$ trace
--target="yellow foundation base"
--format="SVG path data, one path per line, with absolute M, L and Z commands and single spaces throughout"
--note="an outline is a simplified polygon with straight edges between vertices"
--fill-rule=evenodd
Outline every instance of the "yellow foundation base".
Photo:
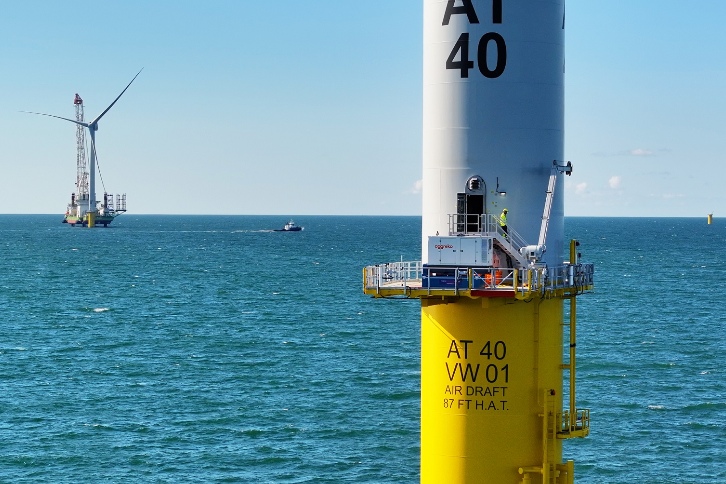
M 528 302 L 518 300 L 457 298 L 449 301 L 438 299 L 422 299 L 421 482 L 427 484 L 502 484 L 528 482 L 546 484 L 571 482 L 571 464 L 562 464 L 562 447 L 557 435 L 562 404 L 563 358 L 563 299 L 534 299 Z

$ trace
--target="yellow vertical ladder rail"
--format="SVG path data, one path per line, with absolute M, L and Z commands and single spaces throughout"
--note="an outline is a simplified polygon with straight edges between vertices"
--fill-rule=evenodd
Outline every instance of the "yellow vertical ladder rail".
M 556 405 L 555 390 L 543 390 L 542 415 L 542 466 L 534 466 L 522 467 L 518 469 L 519 474 L 522 475 L 522 484 L 528 484 L 532 483 L 532 474 L 541 475 L 542 479 L 542 484 L 574 484 L 574 461 L 570 460 L 562 464 L 556 462 L 556 458 L 553 454 L 554 441 L 557 437 L 560 421 L 555 407 Z
M 542 466 L 535 466 L 521 467 L 517 470 L 522 477 L 522 483 L 524 484 L 532 482 L 531 474 L 538 474 L 542 476 L 541 484 L 557 484 L 561 465 L 555 462 L 556 458 L 553 454 L 554 442 L 556 438 L 558 422 L 555 406 L 555 390 L 551 389 L 547 389 L 542 391 L 542 412 L 540 416 L 542 419 L 541 425 L 542 451 Z
M 569 317 L 570 323 L 569 334 L 570 332 L 569 361 L 570 369 L 569 373 L 570 379 L 570 393 L 569 397 L 570 405 L 570 415 L 569 430 L 572 431 L 575 429 L 577 421 L 577 415 L 575 398 L 576 374 L 576 294 L 570 296 L 570 313 Z M 577 261 L 577 240 L 570 240 L 570 263 L 574 265 Z
M 543 395 L 542 431 L 542 484 L 550 484 L 550 449 L 551 445 L 550 440 L 550 431 L 551 421 L 554 419 L 552 414 L 554 410 L 554 402 L 552 402 L 552 391 L 544 390 Z
M 586 437 L 589 433 L 589 410 L 584 409 L 579 411 L 576 406 L 576 345 L 577 307 L 576 298 L 577 294 L 574 293 L 567 296 L 570 302 L 569 329 L 569 360 L 568 364 L 563 364 L 562 368 L 569 371 L 569 408 L 566 414 L 566 418 L 562 419 L 562 427 L 559 432 L 558 437 L 564 439 L 579 437 Z M 577 259 L 576 248 L 578 244 L 576 240 L 573 239 L 570 244 L 570 258 L 571 264 L 577 264 Z M 582 419 L 578 426 L 578 418 Z
M 570 326 L 569 331 L 570 335 L 569 354 L 569 378 L 570 382 L 569 389 L 569 429 L 571 433 L 575 429 L 577 422 L 576 397 L 576 310 L 576 296 L 572 295 L 570 298 Z

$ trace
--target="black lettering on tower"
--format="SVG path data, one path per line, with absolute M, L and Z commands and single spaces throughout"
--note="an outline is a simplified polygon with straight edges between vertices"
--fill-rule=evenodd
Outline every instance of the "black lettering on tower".
M 502 24 L 502 0 L 493 0 L 492 13 L 492 22 L 495 24 Z
M 507 54 L 506 45 L 504 39 L 500 34 L 493 32 L 489 32 L 482 37 L 479 42 L 477 55 L 479 68 L 480 72 L 487 78 L 496 78 L 502 75 L 506 66 Z M 496 59 L 496 63 L 493 69 L 489 68 L 487 57 L 488 44 L 491 40 L 495 43 L 497 54 Z
M 469 33 L 462 33 L 453 48 L 446 62 L 446 69 L 456 69 L 460 70 L 460 78 L 468 78 L 468 70 L 474 67 L 474 62 L 469 59 Z M 456 61 L 457 54 L 461 57 Z
M 452 15 L 462 14 L 466 14 L 470 24 L 478 24 L 479 22 L 478 18 L 471 0 L 462 0 L 463 5 L 459 6 L 455 6 L 456 0 L 448 0 L 442 25 L 449 25 L 450 20 Z M 495 5 L 494 10 L 496 13 L 496 4 L 499 3 L 499 12 L 500 24 L 501 22 L 501 0 L 494 0 Z

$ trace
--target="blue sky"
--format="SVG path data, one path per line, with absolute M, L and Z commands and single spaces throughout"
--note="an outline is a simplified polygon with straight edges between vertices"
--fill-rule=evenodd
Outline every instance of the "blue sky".
M 86 120 L 100 113 L 143 66 L 144 71 L 99 125 L 97 143 L 103 181 L 108 192 L 127 192 L 130 213 L 205 214 L 348 214 L 419 215 L 421 207 L 422 2 L 416 0 L 138 1 L 60 2 L 31 0 L 4 3 L 0 22 L 0 57 L 1 61 L 0 156 L 3 168 L 0 213 L 62 213 L 75 186 L 75 126 L 65 121 L 19 113 L 32 110 L 73 118 L 73 98 L 76 91 L 84 98 Z M 571 0 L 567 2 L 566 155 L 575 168 L 565 187 L 567 216 L 701 216 L 726 214 L 726 166 L 721 160 L 726 137 L 726 39 L 722 34 L 726 3 L 721 0 L 678 1 L 672 0 Z

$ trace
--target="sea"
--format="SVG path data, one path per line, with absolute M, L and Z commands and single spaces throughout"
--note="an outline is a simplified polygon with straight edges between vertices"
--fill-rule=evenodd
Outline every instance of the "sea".
M 420 301 L 372 299 L 361 292 L 364 265 L 420 259 L 421 217 L 295 216 L 301 233 L 274 232 L 288 221 L 288 216 L 173 216 L 124 214 L 109 228 L 86 229 L 64 225 L 59 215 L 0 215 L 0 483 L 417 483 L 420 476 Z M 726 219 L 716 217 L 709 226 L 705 216 L 697 218 L 565 218 L 566 238 L 578 238 L 583 261 L 595 263 L 595 291 L 578 297 L 577 407 L 591 409 L 591 434 L 564 442 L 564 459 L 574 459 L 577 483 L 726 483 Z

